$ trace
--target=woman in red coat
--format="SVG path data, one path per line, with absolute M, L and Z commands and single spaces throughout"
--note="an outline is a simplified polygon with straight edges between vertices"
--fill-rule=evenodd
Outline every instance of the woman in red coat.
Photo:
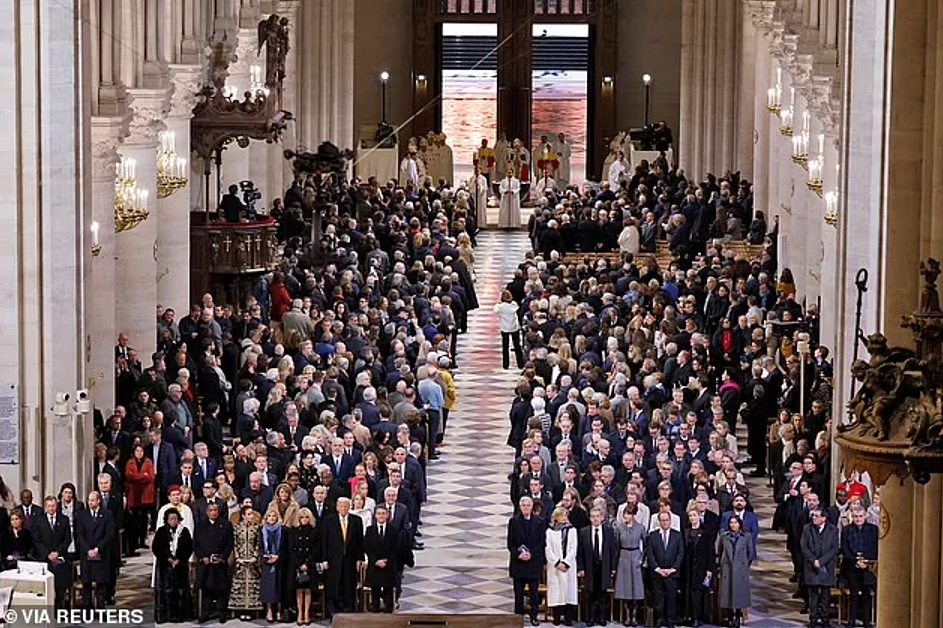
M 285 277 L 284 273 L 280 271 L 275 271 L 270 287 L 271 297 L 271 308 L 270 319 L 275 322 L 280 322 L 283 315 L 291 309 L 291 298 L 285 285 Z
M 150 459 L 146 458 L 143 446 L 139 444 L 134 447 L 132 457 L 125 466 L 125 482 L 127 502 L 127 507 L 130 513 L 129 529 L 130 537 L 129 542 L 130 548 L 134 553 L 138 549 L 146 546 L 148 514 L 156 508 L 156 485 L 155 480 L 156 474 L 154 464 Z

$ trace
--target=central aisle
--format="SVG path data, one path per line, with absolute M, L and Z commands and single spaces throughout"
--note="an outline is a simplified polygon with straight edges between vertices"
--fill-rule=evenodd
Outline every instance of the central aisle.
M 455 378 L 458 400 L 449 422 L 440 460 L 433 463 L 429 473 L 428 502 L 422 509 L 424 551 L 416 553 L 417 567 L 406 572 L 400 609 L 405 612 L 468 613 L 513 612 L 512 586 L 507 574 L 506 528 L 511 512 L 506 476 L 511 470 L 513 452 L 506 444 L 508 432 L 508 410 L 518 372 L 514 369 L 503 371 L 501 361 L 499 324 L 492 308 L 530 246 L 525 233 L 487 231 L 479 234 L 476 252 L 477 292 L 480 308 L 470 313 L 468 332 L 459 337 Z

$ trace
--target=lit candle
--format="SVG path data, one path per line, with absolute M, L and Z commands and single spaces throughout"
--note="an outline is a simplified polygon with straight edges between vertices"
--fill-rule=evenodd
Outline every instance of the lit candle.
M 92 221 L 90 227 L 91 234 L 92 238 L 92 246 L 99 246 L 99 223 L 96 221 Z
M 797 135 L 792 138 L 793 146 L 793 156 L 797 156 L 801 154 L 801 141 L 802 143 L 801 135 Z
M 177 175 L 176 173 L 177 178 L 185 178 L 187 160 L 184 158 L 177 158 L 176 163 Z
M 803 111 L 803 131 L 808 134 L 810 122 L 810 115 L 808 111 Z
M 800 155 L 808 155 L 809 136 L 808 131 L 803 131 L 801 135 L 801 150 Z
M 819 148 L 818 151 L 819 155 L 824 155 L 825 138 L 825 134 L 823 133 L 824 134 L 819 134 L 818 139 L 818 144 Z
M 772 108 L 775 104 L 775 89 L 773 88 L 769 88 L 768 91 L 768 106 Z
M 776 85 L 781 87 L 782 81 L 782 73 L 781 68 L 776 67 Z
M 791 86 L 790 91 L 790 99 L 789 103 L 790 109 L 792 109 L 795 102 L 795 88 Z

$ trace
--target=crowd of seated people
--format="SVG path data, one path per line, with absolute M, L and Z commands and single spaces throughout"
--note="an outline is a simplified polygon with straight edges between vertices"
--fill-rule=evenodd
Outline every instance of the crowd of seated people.
M 322 259 L 313 259 L 311 242 L 289 239 L 279 268 L 264 277 L 245 302 L 230 306 L 207 294 L 180 320 L 171 309 L 158 310 L 156 327 L 158 349 L 145 369 L 127 334 L 120 334 L 116 348 L 116 411 L 97 425 L 93 491 L 83 505 L 70 485 L 37 507 L 26 490 L 17 502 L 6 494 L 0 530 L 7 565 L 27 556 L 47 561 L 56 574 L 57 599 L 63 607 L 71 603 L 72 573 L 94 585 L 96 596 L 81 594 L 86 607 L 112 604 L 122 556 L 152 555 L 157 622 L 260 617 L 308 623 L 324 602 L 323 614 L 369 609 L 393 612 L 405 569 L 413 564 L 413 553 L 422 549 L 422 506 L 457 393 L 452 374 L 456 361 L 456 335 L 466 331 L 469 311 L 478 307 L 472 275 L 474 256 L 465 217 L 473 212 L 467 195 L 443 189 L 413 190 L 356 181 L 335 188 L 332 205 L 324 210 Z M 88 513 L 103 525 L 84 535 Z M 51 528 L 42 513 L 53 515 Z
M 772 527 L 784 532 L 795 570 L 793 581 L 811 625 L 829 625 L 830 588 L 840 581 L 851 590 L 849 626 L 859 619 L 869 623 L 877 552 L 876 495 L 855 475 L 840 484 L 835 506 L 829 496 L 831 371 L 827 347 L 818 345 L 817 309 L 799 306 L 791 273 L 785 268 L 778 276 L 770 251 L 753 260 L 723 255 L 723 247 L 705 227 L 704 238 L 689 233 L 667 269 L 636 265 L 630 250 L 619 264 L 586 265 L 580 256 L 562 256 L 558 237 L 547 234 L 569 223 L 572 228 L 563 238 L 563 251 L 607 250 L 618 246 L 620 229 L 644 212 L 657 223 L 676 221 L 678 226 L 733 205 L 744 208 L 749 188 L 730 179 L 690 186 L 679 172 L 666 173 L 657 166 L 646 176 L 641 171 L 617 196 L 568 193 L 538 208 L 530 225 L 535 251 L 524 259 L 502 298 L 502 332 L 520 335 L 524 363 L 510 410 L 509 444 L 515 452 L 509 493 L 516 509 L 508 540 L 517 613 L 529 613 L 536 626 L 538 584 L 543 582 L 555 622 L 570 625 L 578 601 L 589 626 L 620 615 L 627 626 L 643 622 L 643 607 L 652 607 L 656 626 L 695 625 L 712 618 L 711 598 L 728 624 L 738 626 L 751 604 L 750 564 L 755 560 L 760 524 L 751 507 L 747 477 L 770 479 L 773 489 L 752 481 L 753 491 L 769 491 L 779 505 Z M 515 312 L 519 333 L 503 319 Z M 738 425 L 745 425 L 746 443 L 737 440 Z M 811 350 L 803 356 L 798 347 L 808 340 Z M 610 592 L 620 608 L 608 609 Z

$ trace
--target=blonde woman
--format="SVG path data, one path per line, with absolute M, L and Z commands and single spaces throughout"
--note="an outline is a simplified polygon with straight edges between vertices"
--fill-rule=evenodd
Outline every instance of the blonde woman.
M 475 276 L 475 271 L 474 273 L 476 259 L 470 236 L 464 232 L 459 234 L 457 241 L 457 246 L 460 258 L 466 265 L 474 280 Z
M 578 531 L 570 525 L 568 511 L 562 507 L 558 507 L 553 512 L 550 519 L 550 528 L 546 534 L 547 584 L 547 604 L 554 618 L 554 624 L 558 625 L 562 621 L 568 625 L 572 623 L 575 609 L 578 603 L 577 561 Z

